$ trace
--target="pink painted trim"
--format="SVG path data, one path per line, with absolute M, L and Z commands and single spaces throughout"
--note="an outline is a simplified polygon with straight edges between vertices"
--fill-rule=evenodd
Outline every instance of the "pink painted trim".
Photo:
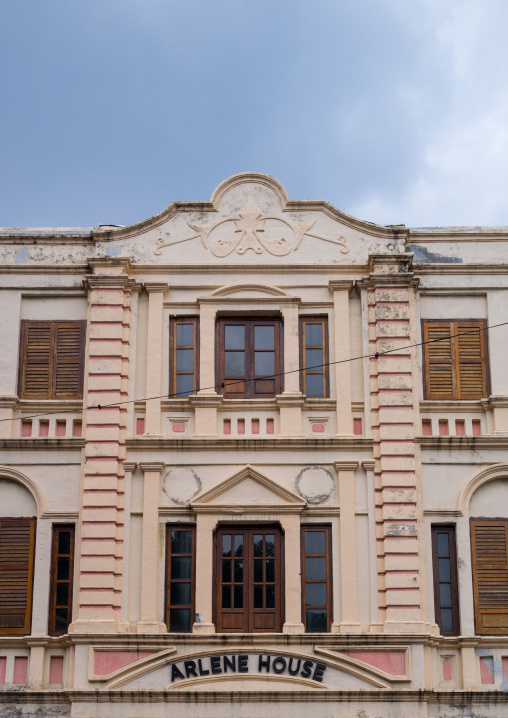
M 63 656 L 53 656 L 50 659 L 49 685 L 62 684 L 63 682 L 63 663 L 64 661 Z
M 154 651 L 94 651 L 94 675 L 101 676 L 107 675 L 136 661 L 154 654 Z
M 451 681 L 453 677 L 452 666 L 452 659 L 448 658 L 443 660 L 443 680 L 447 681 Z
M 6 672 L 6 657 L 0 657 L 0 685 L 4 685 L 5 684 Z
M 22 657 L 16 656 L 14 659 L 14 666 L 13 685 L 25 685 L 27 681 L 28 657 Z
M 491 685 L 495 683 L 494 668 L 494 659 L 490 656 L 485 657 L 480 657 L 480 667 L 481 683 L 484 685 Z
M 406 676 L 405 652 L 401 651 L 379 651 L 373 650 L 371 651 L 342 651 L 345 655 L 365 663 L 379 669 L 392 676 Z

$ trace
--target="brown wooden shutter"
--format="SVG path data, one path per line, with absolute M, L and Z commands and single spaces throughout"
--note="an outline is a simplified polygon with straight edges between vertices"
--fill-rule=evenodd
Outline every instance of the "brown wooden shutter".
M 452 333 L 452 323 L 447 322 L 424 322 L 424 342 L 426 393 L 425 399 L 439 400 L 455 398 L 455 377 L 453 357 L 453 348 L 452 339 L 448 338 Z
M 0 519 L 0 634 L 26 634 L 30 633 L 35 539 L 36 519 Z
M 484 322 L 455 322 L 456 346 L 458 369 L 458 399 L 479 399 L 487 395 L 484 326 Z
M 20 396 L 27 399 L 50 398 L 52 390 L 52 375 L 53 371 L 52 358 L 52 322 L 36 322 L 22 321 L 22 345 L 20 355 L 20 375 L 21 381 Z
M 476 629 L 477 634 L 496 635 L 508 634 L 508 520 L 471 520 L 471 535 Z
M 57 399 L 74 398 L 81 398 L 82 394 L 83 365 L 84 355 L 84 322 L 59 322 L 54 324 L 55 337 L 54 342 L 55 349 L 54 370 L 54 389 L 53 398 Z
M 85 333 L 86 322 L 82 321 L 47 322 L 39 321 L 23 321 L 21 334 L 20 369 L 19 373 L 20 379 L 19 393 L 22 398 L 29 399 L 78 399 L 82 397 Z

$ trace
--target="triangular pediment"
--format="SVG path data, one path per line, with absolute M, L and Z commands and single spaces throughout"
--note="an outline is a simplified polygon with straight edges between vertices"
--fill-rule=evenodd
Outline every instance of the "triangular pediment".
M 254 509 L 272 507 L 278 507 L 282 510 L 302 511 L 306 503 L 301 497 L 284 488 L 259 472 L 250 465 L 243 469 L 195 499 L 191 504 L 194 509 L 216 509 L 232 507 L 247 509 Z

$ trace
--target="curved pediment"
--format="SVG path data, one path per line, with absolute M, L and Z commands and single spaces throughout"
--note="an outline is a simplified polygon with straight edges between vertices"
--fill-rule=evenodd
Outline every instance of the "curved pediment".
M 167 652 L 137 661 L 111 677 L 104 686 L 104 690 L 122 689 L 135 691 L 154 690 L 176 691 L 201 690 L 221 692 L 240 691 L 300 690 L 307 691 L 388 689 L 391 685 L 390 678 L 366 665 L 356 665 L 344 656 L 319 653 L 295 653 L 284 649 L 270 653 L 255 649 L 247 651 L 233 648 L 224 653 L 219 650 L 194 651 L 176 656 Z
M 262 474 L 251 466 L 248 466 L 190 502 L 192 507 L 196 511 L 210 511 L 214 512 L 241 507 L 244 512 L 250 510 L 257 511 L 271 509 L 286 512 L 300 512 L 306 507 L 306 502 L 299 496 L 281 486 Z
M 216 298 L 229 298 L 233 297 L 244 298 L 272 297 L 289 298 L 292 296 L 276 287 L 259 284 L 238 284 L 236 285 L 226 286 L 214 291 L 210 296 Z

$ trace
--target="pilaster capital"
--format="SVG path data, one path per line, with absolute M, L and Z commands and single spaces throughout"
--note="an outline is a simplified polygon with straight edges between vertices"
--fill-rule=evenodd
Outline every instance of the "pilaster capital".
M 137 464 L 137 462 L 124 462 L 124 464 L 123 464 L 125 472 L 134 472 L 136 468 Z
M 362 461 L 362 466 L 365 471 L 374 471 L 375 467 L 375 461 L 373 460 L 364 460 L 366 461 Z
M 301 408 L 305 401 L 305 396 L 301 393 L 292 393 L 284 394 L 276 395 L 275 399 L 278 407 L 292 407 Z
M 127 257 L 113 257 L 93 258 L 94 257 L 86 259 L 94 275 L 101 275 L 105 276 L 118 275 L 127 275 L 131 267 L 130 259 Z
M 218 408 L 222 404 L 223 396 L 219 394 L 213 393 L 208 394 L 201 394 L 193 395 L 189 396 L 190 405 L 194 408 Z
M 334 467 L 337 472 L 346 471 L 350 471 L 354 472 L 359 466 L 359 461 L 334 461 Z
M 130 278 L 126 275 L 120 274 L 107 275 L 88 275 L 83 280 L 83 286 L 88 290 L 115 289 L 126 290 L 137 294 L 143 286 L 135 280 Z
M 142 287 L 149 293 L 165 293 L 168 289 L 168 284 L 161 282 L 145 282 Z
M 352 289 L 354 284 L 353 280 L 341 279 L 334 280 L 329 280 L 328 287 L 331 292 L 340 291 L 346 291 L 349 293 Z
M 0 408 L 13 408 L 11 409 L 17 408 L 18 402 L 18 397 L 16 396 L 2 396 L 4 397 L 0 397 Z
M 155 461 L 149 462 L 140 462 L 139 465 L 140 469 L 145 473 L 161 473 L 165 466 L 165 462 Z

